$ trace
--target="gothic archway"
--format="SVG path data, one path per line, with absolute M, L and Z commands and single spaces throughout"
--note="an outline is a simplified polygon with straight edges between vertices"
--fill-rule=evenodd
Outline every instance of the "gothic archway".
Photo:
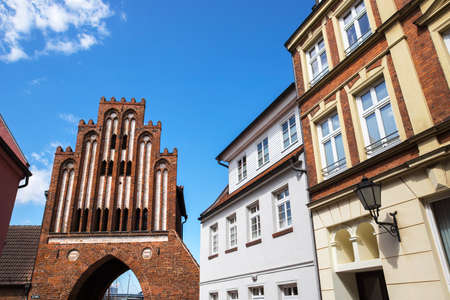
M 80 278 L 75 285 L 70 294 L 68 300 L 102 300 L 106 291 L 114 280 L 126 271 L 130 270 L 129 266 L 113 255 L 108 255 L 90 267 Z

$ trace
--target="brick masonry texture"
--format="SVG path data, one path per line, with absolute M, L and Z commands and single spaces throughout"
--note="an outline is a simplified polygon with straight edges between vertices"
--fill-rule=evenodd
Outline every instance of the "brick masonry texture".
M 67 299 L 74 300 L 93 285 L 104 289 L 119 275 L 128 269 L 132 270 L 139 280 L 145 299 L 197 300 L 199 285 L 199 267 L 181 239 L 182 235 L 181 218 L 183 214 L 184 198 L 177 195 L 177 148 L 170 152 L 166 149 L 160 152 L 161 122 L 144 124 L 145 100 L 128 102 L 123 98 L 119 101 L 113 98 L 109 101 L 102 97 L 99 107 L 97 125 L 91 119 L 87 123 L 81 120 L 79 124 L 75 152 L 68 146 L 65 151 L 60 147 L 56 150 L 47 202 L 45 209 L 39 247 L 34 270 L 30 295 L 40 295 L 40 299 Z M 136 127 L 131 163 L 131 195 L 128 216 L 115 219 L 115 212 L 118 205 L 120 152 L 123 137 L 121 130 L 124 118 L 131 112 L 135 113 Z M 97 207 L 97 201 L 104 143 L 106 139 L 105 118 L 113 109 L 118 116 L 119 128 L 115 149 L 112 179 L 111 198 L 108 211 L 101 207 Z M 83 163 L 86 139 L 96 133 L 98 143 L 90 201 L 86 222 L 77 213 L 78 197 L 81 186 Z M 150 165 L 148 218 L 144 218 L 137 211 L 137 182 L 139 142 L 144 134 L 149 136 L 152 143 Z M 55 219 L 58 207 L 59 195 L 62 178 L 62 168 L 68 160 L 73 162 L 75 175 L 72 198 L 69 209 L 68 233 L 54 232 Z M 164 165 L 168 172 L 167 197 L 167 231 L 161 231 L 154 222 L 156 173 Z M 162 242 L 103 243 L 89 244 L 48 244 L 49 238 L 80 238 L 101 237 L 128 238 L 132 237 L 141 238 L 146 236 L 167 237 L 168 241 Z M 68 252 L 75 249 L 79 252 L 79 258 L 73 262 L 68 260 Z M 143 260 L 142 251 L 146 248 L 152 249 L 152 258 Z M 95 224 L 98 220 L 95 215 L 96 209 L 103 209 L 98 229 Z M 91 295 L 81 297 L 85 300 L 96 299 L 94 294 L 105 292 L 95 290 Z M 70 204 L 64 202 L 62 212 Z

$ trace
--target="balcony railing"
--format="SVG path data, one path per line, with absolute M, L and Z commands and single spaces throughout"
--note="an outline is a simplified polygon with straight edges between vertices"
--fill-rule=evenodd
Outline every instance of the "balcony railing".
M 322 174 L 325 178 L 337 173 L 340 171 L 345 169 L 346 167 L 346 158 L 343 158 L 329 165 L 322 169 Z
M 316 83 L 323 77 L 327 74 L 329 70 L 327 66 L 326 68 L 325 68 L 313 78 L 310 82 L 310 86 L 312 86 Z
M 365 147 L 367 156 L 371 156 L 375 155 L 378 153 L 383 151 L 396 144 L 400 141 L 399 138 L 398 131 L 396 131 L 392 133 L 373 143 Z
M 368 32 L 359 38 L 351 45 L 346 49 L 345 48 L 345 52 L 346 56 L 347 56 L 351 53 L 362 44 L 366 40 L 373 34 L 371 33 L 373 32 L 369 31 Z

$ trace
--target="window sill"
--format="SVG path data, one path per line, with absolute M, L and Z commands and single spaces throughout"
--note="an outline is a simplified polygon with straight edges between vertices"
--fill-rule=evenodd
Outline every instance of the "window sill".
M 247 177 L 242 178 L 241 180 L 237 180 L 239 181 L 236 183 L 237 186 L 241 184 L 242 183 L 247 180 Z
M 273 238 L 277 238 L 290 233 L 293 232 L 293 227 L 288 227 L 290 228 L 287 228 L 283 230 L 277 232 L 273 234 L 272 235 Z
M 239 249 L 236 247 L 232 247 L 234 248 L 227 249 L 225 252 L 225 254 L 231 253 L 236 251 Z
M 218 257 L 218 254 L 212 254 L 214 255 L 210 255 L 208 258 L 208 260 L 211 260 Z
M 262 241 L 262 240 L 260 237 L 259 239 L 246 243 L 246 247 L 249 248 L 247 247 L 251 247 L 253 246 L 261 243 Z
M 287 151 L 293 147 L 293 145 L 297 144 L 299 142 L 298 138 L 296 141 L 292 143 L 281 151 L 281 153 L 285 153 L 283 152 Z
M 257 166 L 259 167 L 255 170 L 258 171 L 263 168 L 270 163 L 270 160 L 267 161 L 260 166 Z

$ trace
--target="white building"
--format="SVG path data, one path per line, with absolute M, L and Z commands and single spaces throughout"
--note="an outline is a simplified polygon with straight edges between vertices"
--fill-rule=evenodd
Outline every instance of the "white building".
M 292 83 L 274 102 L 251 123 L 217 158 L 220 164 L 228 166 L 229 176 L 229 184 L 215 202 L 201 214 L 200 300 L 251 299 L 309 299 L 319 299 L 319 286 L 316 267 L 310 215 L 306 206 L 309 198 L 306 189 L 306 174 L 302 173 L 303 149 L 298 108 L 295 102 L 296 96 L 295 87 Z

